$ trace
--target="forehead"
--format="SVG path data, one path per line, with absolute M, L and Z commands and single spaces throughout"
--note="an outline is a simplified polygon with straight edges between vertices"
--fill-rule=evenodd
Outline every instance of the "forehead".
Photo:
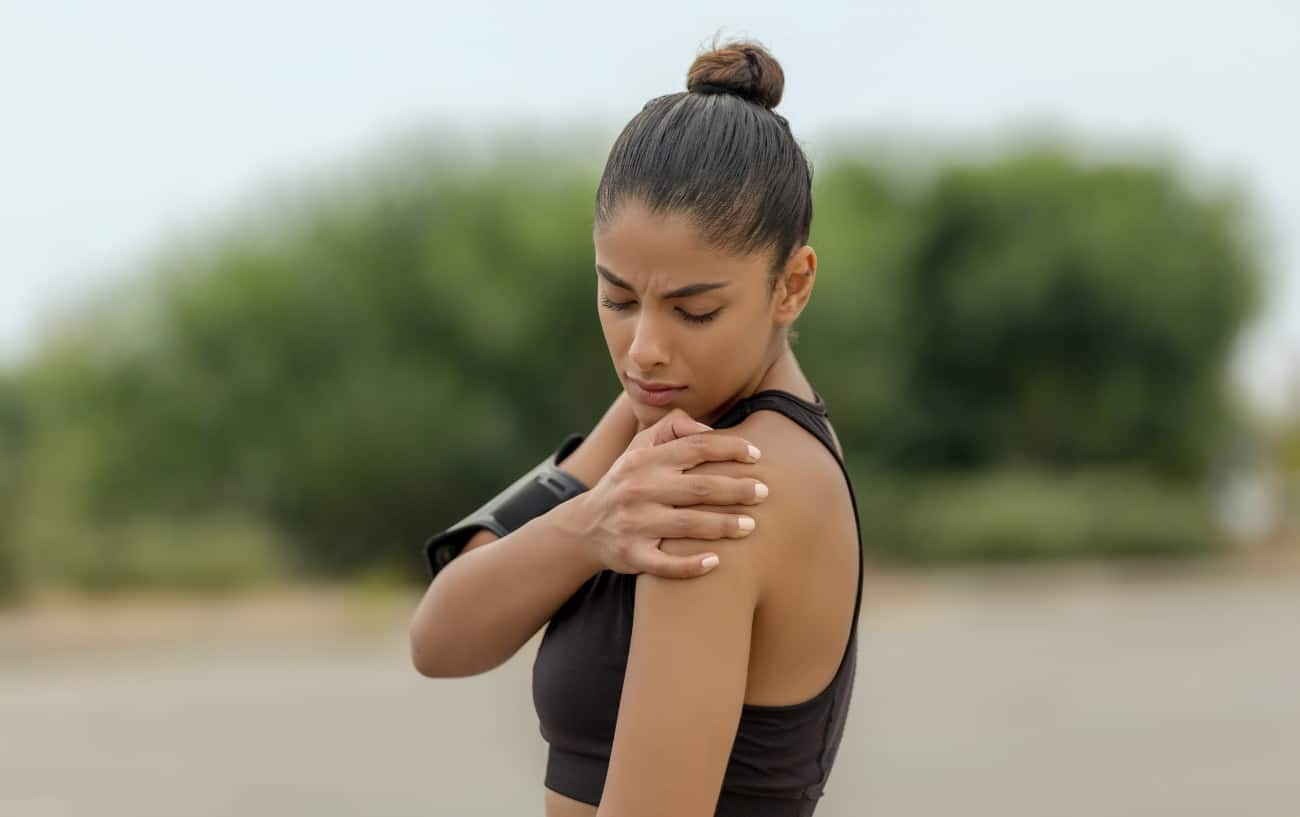
M 593 234 L 596 262 L 625 280 L 639 282 L 651 276 L 663 285 L 679 282 L 687 284 L 706 279 L 712 281 L 747 278 L 764 267 L 764 256 L 760 253 L 743 256 L 724 253 L 706 244 L 701 233 L 686 216 L 678 212 L 654 213 L 637 200 L 629 199 L 622 203 L 609 221 Z

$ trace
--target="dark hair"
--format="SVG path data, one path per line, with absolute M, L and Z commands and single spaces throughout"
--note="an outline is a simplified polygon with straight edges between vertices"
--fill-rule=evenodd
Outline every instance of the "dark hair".
M 687 74 L 687 91 L 652 98 L 625 127 L 612 147 L 596 193 L 594 224 L 596 231 L 609 221 L 625 198 L 635 196 L 653 213 L 674 212 L 687 216 L 709 244 L 722 252 L 744 255 L 770 246 L 774 259 L 769 269 L 769 296 L 775 288 L 785 261 L 793 250 L 807 242 L 812 218 L 812 167 L 790 131 L 787 119 L 772 110 L 782 99 L 784 79 L 782 68 L 763 46 L 753 41 L 736 41 L 719 48 L 715 45 L 695 58 Z

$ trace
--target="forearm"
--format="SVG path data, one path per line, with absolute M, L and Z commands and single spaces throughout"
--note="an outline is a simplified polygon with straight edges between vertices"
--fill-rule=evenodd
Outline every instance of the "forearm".
M 432 677 L 462 677 L 484 673 L 509 659 L 585 581 L 602 569 L 584 549 L 580 504 L 585 495 L 579 495 L 531 520 L 509 534 L 465 552 L 447 564 L 429 586 L 416 611 L 411 627 L 412 662 L 422 674 Z
M 637 432 L 637 420 L 626 392 L 621 391 L 582 443 L 558 466 L 590 487 L 595 485 L 626 450 Z
M 501 539 L 488 530 L 480 530 L 430 584 L 411 624 L 412 661 L 425 675 L 458 677 L 488 671 L 511 657 L 600 566 L 577 567 L 585 559 L 575 504 L 580 494 Z M 630 443 L 637 430 L 637 421 L 626 394 L 622 390 L 586 438 L 558 466 L 588 486 L 596 485 Z M 488 560 L 477 558 L 492 549 Z
M 640 428 L 626 392 L 620 391 L 619 395 L 590 432 L 574 451 L 560 463 L 559 467 L 589 487 L 594 485 L 604 476 L 615 461 L 623 454 Z M 484 529 L 477 532 L 467 542 L 461 552 L 470 550 L 500 538 L 494 532 Z

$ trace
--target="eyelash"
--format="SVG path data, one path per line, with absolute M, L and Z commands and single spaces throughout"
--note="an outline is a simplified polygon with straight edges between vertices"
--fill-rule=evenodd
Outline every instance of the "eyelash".
M 686 321 L 693 323 L 706 323 L 713 320 L 721 310 L 720 308 L 704 315 L 695 315 L 680 309 L 678 310 Z M 612 310 L 621 311 L 629 307 L 633 302 L 615 302 L 603 295 L 600 298 L 600 303 L 604 306 Z

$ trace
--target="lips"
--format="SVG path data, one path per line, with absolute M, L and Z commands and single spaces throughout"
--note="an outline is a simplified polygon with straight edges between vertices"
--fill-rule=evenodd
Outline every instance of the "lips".
M 633 397 L 643 404 L 659 407 L 666 406 L 676 400 L 678 395 L 687 387 L 675 387 L 670 384 L 660 383 L 647 383 L 629 377 L 629 391 Z
M 636 378 L 629 377 L 629 380 L 641 388 L 646 391 L 665 391 L 679 389 L 685 387 L 675 384 L 660 382 L 643 381 Z

